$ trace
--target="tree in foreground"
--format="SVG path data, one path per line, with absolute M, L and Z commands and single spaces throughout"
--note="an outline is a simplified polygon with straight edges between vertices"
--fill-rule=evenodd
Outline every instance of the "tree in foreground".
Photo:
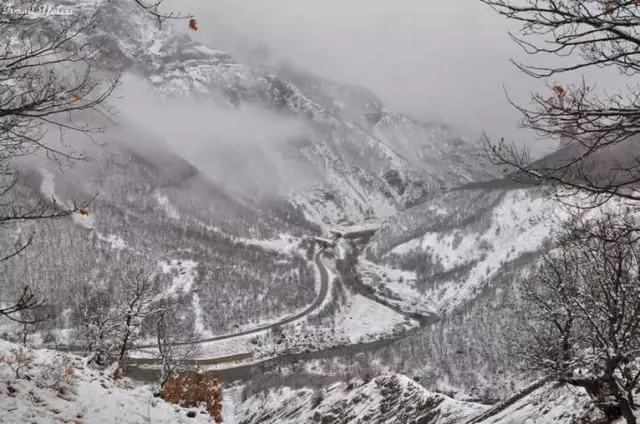
M 156 322 L 156 337 L 158 353 L 156 358 L 159 362 L 161 366 L 160 387 L 164 387 L 170 379 L 175 378 L 180 371 L 184 371 L 187 362 L 195 358 L 199 353 L 199 347 L 197 343 L 198 335 L 193 331 L 185 333 L 175 316 L 175 311 L 171 314 L 164 311 L 158 314 Z
M 111 111 L 106 102 L 118 84 L 119 74 L 99 69 L 101 46 L 91 42 L 91 35 L 96 32 L 102 19 L 113 19 L 109 16 L 101 16 L 100 9 L 92 13 L 83 12 L 69 16 L 45 16 L 33 14 L 0 13 L 0 230 L 5 231 L 20 222 L 63 218 L 77 212 L 85 213 L 90 200 L 61 205 L 56 199 L 21 199 L 18 195 L 20 176 L 16 162 L 25 157 L 41 154 L 59 166 L 65 166 L 88 157 L 81 151 L 77 151 L 67 143 L 68 133 L 82 133 L 93 142 L 93 134 L 103 131 L 111 121 Z M 31 288 L 26 286 L 17 291 L 13 299 L 7 298 L 9 283 L 0 276 L 0 291 L 5 298 L 0 298 L 0 315 L 25 325 L 35 324 L 33 315 L 27 311 L 43 305 Z M 161 0 L 149 3 L 144 0 L 134 0 L 138 6 L 160 23 L 168 19 L 189 19 L 193 16 L 160 12 Z M 22 253 L 33 241 L 32 233 L 7 251 L 0 251 L 0 261 L 6 261 Z M 14 10 L 28 10 L 32 1 L 18 1 L 11 5 Z
M 484 138 L 491 161 L 499 165 L 507 165 L 516 171 L 516 178 L 552 187 L 556 197 L 575 204 L 573 194 L 580 193 L 587 195 L 591 206 L 600 204 L 614 197 L 636 201 L 640 199 L 638 184 L 640 180 L 640 86 L 637 81 L 640 64 L 640 8 L 636 0 L 480 0 L 508 19 L 521 23 L 520 34 L 510 34 L 513 40 L 527 53 L 536 57 L 551 57 L 556 66 L 539 66 L 514 62 L 521 71 L 532 77 L 545 81 L 549 87 L 548 93 L 533 95 L 531 108 L 514 105 L 523 114 L 522 126 L 533 131 L 542 139 L 554 139 L 564 148 L 563 152 L 548 160 L 533 162 L 527 151 L 503 140 L 497 142 Z M 620 91 L 607 93 L 583 80 L 578 84 L 567 84 L 566 79 L 589 68 L 606 68 L 620 71 Z
M 0 132 L 0 229 L 6 231 L 9 225 L 23 221 L 63 218 L 86 206 L 88 202 L 62 205 L 51 199 L 19 199 L 16 191 L 20 176 L 16 166 L 17 159 L 41 153 L 60 165 L 84 158 L 82 154 L 71 149 L 65 142 L 65 135 L 71 132 L 80 132 L 90 138 L 93 133 L 102 129 L 101 125 L 93 126 L 82 124 L 70 119 L 71 114 L 93 111 L 103 118 L 109 113 L 104 102 L 117 85 L 118 75 L 97 76 L 94 61 L 99 48 L 82 41 L 84 36 L 94 29 L 99 19 L 98 14 L 55 20 L 29 15 L 13 15 L 1 14 L 0 19 Z M 38 306 L 40 302 L 29 287 L 24 287 L 14 302 L 4 301 L 0 309 L 0 315 L 22 323 L 32 324 L 30 314 L 23 312 Z M 8 260 L 24 251 L 34 239 L 32 234 L 8 251 L 0 252 L 0 261 Z M 47 134 L 53 130 L 57 133 L 58 137 Z
M 72 322 L 75 328 L 76 338 L 89 355 L 87 361 L 102 366 L 108 365 L 118 345 L 118 331 L 125 319 L 117 315 L 116 308 L 116 299 L 113 287 L 98 284 L 94 282 L 78 288 L 78 293 L 72 313 Z
M 522 300 L 523 319 L 517 327 L 510 351 L 529 369 L 549 375 L 561 382 L 584 388 L 594 400 L 595 405 L 610 418 L 624 417 L 628 424 L 636 424 L 634 393 L 640 386 L 640 367 L 636 359 L 640 350 L 640 244 L 633 230 L 634 224 L 631 219 L 607 214 L 592 220 L 574 220 L 569 226 L 569 230 L 560 240 L 557 248 L 544 256 L 540 265 L 523 281 Z
M 197 407 L 204 406 L 216 423 L 222 422 L 222 392 L 219 380 L 207 377 L 200 369 L 188 369 L 188 362 L 196 358 L 200 352 L 195 331 L 185 332 L 181 324 L 176 318 L 177 314 L 175 310 L 171 312 L 167 308 L 157 315 L 156 328 L 157 346 L 158 352 L 156 358 L 160 362 L 161 370 L 158 395 L 166 401 L 186 407 Z
M 130 350 L 138 339 L 142 325 L 144 320 L 151 320 L 165 311 L 164 306 L 158 306 L 158 296 L 159 276 L 150 274 L 141 269 L 131 272 L 120 280 L 122 284 L 122 298 L 118 303 L 118 309 L 116 313 L 120 321 L 120 326 L 117 339 L 118 350 L 117 357 L 120 362 L 125 360 Z
M 145 321 L 152 322 L 167 306 L 167 302 L 159 302 L 164 294 L 160 289 L 160 276 L 147 272 L 140 267 L 131 271 L 125 271 L 121 276 L 105 281 L 95 281 L 78 288 L 78 294 L 72 313 L 72 320 L 80 346 L 90 354 L 91 358 L 86 362 L 95 362 L 99 367 L 117 363 L 114 375 L 120 377 L 125 370 L 130 352 L 139 340 Z

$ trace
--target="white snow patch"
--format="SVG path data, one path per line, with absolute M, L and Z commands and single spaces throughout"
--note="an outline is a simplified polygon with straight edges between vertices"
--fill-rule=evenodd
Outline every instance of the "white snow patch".
M 98 233 L 98 238 L 103 241 L 109 243 L 112 249 L 120 250 L 128 248 L 127 247 L 127 245 L 125 241 L 120 237 L 112 234 L 107 236 L 106 237 L 99 234 Z
M 207 329 L 203 321 L 202 307 L 201 309 L 199 294 L 193 292 L 192 297 L 192 306 L 194 313 L 194 331 L 198 334 L 200 338 L 209 338 L 215 336 L 212 332 Z
M 425 314 L 432 314 L 437 306 L 429 299 L 425 299 L 423 294 L 417 289 L 416 284 L 417 277 L 416 272 L 397 269 L 382 265 L 376 264 L 361 257 L 357 266 L 358 271 L 362 277 L 363 283 L 375 288 L 384 287 L 385 291 L 393 293 L 393 297 L 385 296 L 387 301 L 407 312 L 415 312 Z M 403 300 L 395 300 L 399 298 Z
M 258 246 L 265 249 L 277 251 L 288 254 L 295 253 L 298 249 L 299 238 L 281 233 L 276 239 L 262 240 L 256 239 L 238 238 L 239 241 L 245 244 Z
M 438 313 L 447 313 L 479 295 L 485 287 L 500 277 L 504 265 L 528 253 L 532 253 L 543 249 L 545 241 L 550 240 L 561 224 L 569 215 L 569 211 L 558 203 L 530 189 L 507 190 L 499 203 L 489 212 L 490 216 L 484 216 L 488 225 L 484 228 L 474 223 L 466 224 L 441 231 L 429 231 L 409 241 L 394 247 L 390 253 L 401 256 L 416 253 L 429 255 L 432 262 L 441 269 L 436 270 L 431 282 L 427 276 L 419 288 L 416 273 L 407 273 L 372 263 L 360 258 L 359 270 L 363 273 L 363 281 L 374 288 L 378 294 L 385 297 L 391 303 L 408 311 L 418 312 L 426 308 Z M 595 209 L 587 211 L 585 218 L 590 218 L 607 208 Z M 613 201 L 606 207 L 619 211 L 624 206 Z M 460 213 L 452 209 L 451 214 Z
M 346 309 L 344 314 L 336 324 L 336 331 L 343 334 L 348 337 L 351 343 L 357 343 L 377 338 L 381 334 L 404 330 L 405 318 L 401 315 L 390 309 L 361 295 L 357 294 L 352 296 Z
M 154 192 L 154 197 L 158 203 L 163 209 L 169 218 L 174 219 L 180 219 L 180 215 L 177 209 L 170 202 L 167 196 L 163 194 L 158 191 Z
M 6 361 L 0 362 L 0 422 L 23 423 L 28 422 L 47 423 L 76 422 L 79 418 L 81 422 L 101 424 L 154 422 L 159 424 L 202 423 L 210 423 L 213 419 L 208 415 L 197 413 L 195 418 L 188 418 L 186 414 L 188 410 L 153 397 L 152 390 L 147 386 L 140 386 L 128 379 L 116 381 L 106 376 L 104 372 L 84 367 L 82 359 L 72 355 L 64 355 L 53 351 L 25 349 L 31 360 L 32 366 L 24 371 L 31 379 L 17 378 L 11 367 Z M 9 359 L 13 357 L 12 349 L 17 349 L 18 345 L 0 340 L 0 356 Z M 73 371 L 73 376 L 67 383 L 64 379 L 68 365 Z M 9 395 L 9 385 L 15 393 Z M 65 391 L 58 391 L 58 387 L 64 387 Z
M 357 233 L 365 231 L 374 231 L 380 228 L 382 221 L 378 219 L 370 219 L 359 223 L 350 225 L 338 225 L 330 227 L 329 230 L 330 231 L 342 234 L 344 236 L 346 236 L 353 233 Z
M 153 43 L 149 48 L 148 52 L 154 55 L 159 54 L 160 54 L 160 51 L 159 51 L 163 44 L 161 40 L 156 39 L 152 41 L 154 42 Z
M 185 294 L 188 294 L 192 288 L 196 274 L 197 262 L 190 260 L 178 260 L 174 259 L 169 261 L 157 261 L 163 273 L 173 275 L 172 285 L 167 290 L 164 294 L 168 296 L 176 294 L 181 291 Z

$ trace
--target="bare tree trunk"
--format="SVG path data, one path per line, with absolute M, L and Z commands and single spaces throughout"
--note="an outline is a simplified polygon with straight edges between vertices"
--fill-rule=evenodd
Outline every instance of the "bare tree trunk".
M 160 382 L 160 387 L 162 387 L 172 378 L 176 375 L 179 369 L 189 360 L 197 356 L 198 350 L 197 340 L 199 336 L 193 331 L 185 336 L 184 331 L 177 326 L 175 321 L 167 321 L 167 314 L 162 312 L 157 322 L 157 332 L 158 358 L 162 367 Z
M 637 419 L 631 406 L 626 398 L 627 397 L 622 396 L 618 401 L 620 406 L 621 412 L 627 423 L 628 424 L 637 424 Z
M 28 345 L 27 344 L 28 329 L 26 323 L 23 323 L 22 340 L 22 345 L 24 346 Z
M 121 346 L 118 359 L 120 361 L 124 360 L 128 350 L 129 346 L 128 347 L 129 340 L 131 333 L 131 325 L 132 317 L 130 313 L 128 313 L 126 319 L 126 323 L 125 332 Z
M 165 345 L 164 339 L 165 335 L 164 316 L 163 314 L 157 322 L 157 341 L 158 345 L 159 355 L 161 362 L 162 370 L 161 368 L 160 387 L 162 388 L 167 382 L 171 376 L 171 367 L 169 361 L 169 354 Z
M 622 389 L 620 387 L 618 383 L 612 375 L 608 379 L 608 383 L 613 394 L 619 406 L 621 415 L 625 418 L 627 424 L 637 424 L 637 420 L 633 410 L 632 405 L 629 401 L 628 394 Z

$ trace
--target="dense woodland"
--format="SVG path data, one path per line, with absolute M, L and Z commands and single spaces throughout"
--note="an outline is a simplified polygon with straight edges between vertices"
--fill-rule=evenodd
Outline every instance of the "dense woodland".
M 174 276 L 168 274 L 158 288 L 159 292 L 171 287 L 173 278 L 181 273 L 194 281 L 179 294 L 178 303 L 192 305 L 192 293 L 197 292 L 206 329 L 215 333 L 227 332 L 234 326 L 282 316 L 307 305 L 315 298 L 315 278 L 312 264 L 301 255 L 284 254 L 240 242 L 239 236 L 265 238 L 277 236 L 278 226 L 269 225 L 231 200 L 204 181 L 177 181 L 178 187 L 161 186 L 162 181 L 153 168 L 133 160 L 122 163 L 125 159 L 116 156 L 104 162 L 86 179 L 78 179 L 78 173 L 55 178 L 56 196 L 82 197 L 99 190 L 99 195 L 90 206 L 90 216 L 95 222 L 93 229 L 86 228 L 69 217 L 58 220 L 34 223 L 22 223 L 11 231 L 3 231 L 1 235 L 6 246 L 35 231 L 33 243 L 22 255 L 1 263 L 2 273 L 9 283 L 1 288 L 7 293 L 16 293 L 26 283 L 41 296 L 46 294 L 48 311 L 54 319 L 47 325 L 66 329 L 74 325 L 63 312 L 69 308 L 82 287 L 94 285 L 112 286 L 120 274 L 138 267 L 158 272 L 158 263 L 174 263 Z M 43 178 L 34 170 L 15 193 L 24 199 L 42 198 L 39 188 Z M 182 203 L 185 183 L 200 191 L 209 202 L 196 203 L 199 196 L 189 196 L 191 203 Z M 169 214 L 156 197 L 161 190 L 176 211 L 174 215 Z M 192 269 L 178 265 L 179 260 L 196 266 Z M 314 230 L 295 227 L 298 234 Z M 279 231 L 286 231 L 290 226 L 283 223 Z M 282 222 L 280 218 L 272 217 L 270 223 Z

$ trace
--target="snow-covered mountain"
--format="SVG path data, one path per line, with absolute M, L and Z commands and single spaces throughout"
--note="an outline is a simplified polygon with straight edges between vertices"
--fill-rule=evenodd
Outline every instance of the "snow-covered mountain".
M 225 332 L 232 326 L 285 315 L 312 302 L 315 296 L 316 284 L 311 263 L 305 259 L 300 243 L 302 235 L 315 233 L 313 227 L 300 227 L 295 224 L 295 212 L 283 207 L 272 213 L 253 210 L 234 199 L 201 175 L 197 170 L 175 155 L 163 155 L 158 144 L 153 155 L 142 156 L 137 152 L 114 144 L 99 150 L 94 161 L 78 165 L 69 172 L 61 173 L 53 167 L 25 169 L 16 194 L 26 205 L 55 200 L 60 204 L 68 204 L 75 199 L 87 199 L 99 194 L 90 204 L 87 217 L 77 214 L 59 220 L 21 223 L 0 233 L 0 243 L 6 250 L 35 231 L 32 243 L 22 256 L 0 263 L 3 277 L 2 296 L 13 297 L 26 283 L 39 295 L 47 297 L 46 313 L 52 316 L 48 329 L 73 327 L 71 316 L 79 292 L 87 288 L 117 290 L 120 285 L 117 280 L 138 268 L 163 273 L 158 291 L 173 292 L 179 304 L 189 305 L 182 317 L 192 325 L 201 319 L 203 331 Z M 267 240 L 291 244 L 292 249 L 272 247 Z M 266 241 L 268 247 L 251 244 L 258 240 Z M 199 309 L 199 302 L 209 307 Z
M 125 116 L 105 135 L 106 146 L 88 146 L 93 160 L 62 173 L 54 167 L 48 168 L 27 164 L 17 194 L 27 203 L 40 200 L 69 204 L 72 199 L 99 196 L 92 202 L 89 215 L 45 223 L 38 227 L 38 238 L 23 256 L 0 265 L 11 282 L 2 289 L 12 295 L 25 282 L 42 294 L 55 284 L 58 288 L 49 307 L 57 319 L 56 327 L 69 328 L 69 294 L 96 281 L 108 288 L 116 258 L 123 273 L 135 266 L 152 267 L 160 262 L 166 275 L 166 287 L 180 286 L 181 303 L 192 305 L 188 321 L 204 323 L 205 331 L 224 330 L 235 324 L 275 318 L 311 302 L 315 291 L 310 262 L 302 257 L 302 247 L 285 252 L 248 244 L 253 239 L 281 240 L 289 236 L 292 244 L 301 243 L 301 237 L 319 233 L 318 225 L 390 216 L 420 199 L 425 200 L 462 183 L 490 178 L 495 173 L 470 159 L 479 147 L 440 125 L 428 125 L 384 108 L 383 102 L 367 90 L 330 81 L 290 67 L 269 70 L 236 62 L 230 55 L 192 40 L 189 36 L 159 23 L 131 1 L 115 0 L 84 5 L 100 17 L 91 32 L 77 41 L 94 43 L 101 49 L 97 60 L 102 69 L 140 75 L 165 99 L 211 99 L 231 112 L 247 106 L 302 123 L 309 135 L 272 146 L 217 144 L 210 157 L 200 163 L 175 151 L 181 140 L 169 140 Z M 250 157 L 261 163 L 259 170 L 266 176 L 287 167 L 291 171 L 303 169 L 309 174 L 304 185 L 265 196 L 229 191 L 204 168 L 222 168 L 226 180 L 234 179 L 234 172 Z M 17 227 L 17 232 L 3 232 L 1 241 L 8 246 L 36 227 L 26 222 Z M 52 25 L 42 34 L 53 34 L 56 20 L 43 20 L 42 25 Z M 208 304 L 204 311 L 193 305 Z M 64 260 L 66 267 L 54 266 Z
M 427 391 L 407 377 L 395 375 L 379 376 L 369 382 L 338 383 L 323 389 L 308 389 L 292 390 L 288 388 L 266 392 L 266 399 L 261 396 L 253 396 L 235 408 L 240 413 L 239 422 L 250 423 L 361 423 L 389 424 L 420 423 L 447 423 L 462 422 L 485 410 L 486 407 L 456 401 L 445 396 Z
M 416 307 L 429 309 L 440 314 L 446 314 L 474 299 L 493 285 L 524 256 L 528 254 L 527 264 L 540 251 L 566 213 L 538 189 L 527 188 L 510 190 L 486 188 L 456 190 L 395 215 L 386 221 L 370 241 L 364 258 L 360 263 L 366 283 L 378 289 L 384 289 L 389 297 L 412 303 Z
M 359 221 L 368 216 L 386 217 L 421 198 L 428 197 L 460 184 L 495 177 L 498 173 L 480 156 L 481 149 L 473 139 L 463 137 L 442 125 L 427 125 L 394 111 L 386 110 L 382 101 L 367 90 L 326 80 L 291 67 L 267 69 L 237 63 L 230 55 L 192 40 L 188 35 L 177 32 L 168 27 L 158 28 L 157 22 L 143 13 L 133 4 L 123 1 L 111 1 L 101 5 L 106 16 L 121 16 L 121 19 L 105 19 L 95 36 L 105 48 L 104 63 L 144 76 L 164 96 L 221 98 L 231 109 L 248 105 L 263 107 L 275 113 L 301 120 L 309 130 L 310 135 L 278 147 L 279 161 L 262 165 L 266 173 L 271 169 L 304 166 L 312 177 L 309 184 L 284 194 L 304 210 L 307 216 L 317 222 L 335 223 L 341 220 Z M 262 157 L 263 145 L 250 149 L 228 146 L 215 152 L 227 162 L 257 155 Z
M 220 143 L 200 155 L 190 155 L 175 148 L 181 142 L 126 120 L 109 132 L 109 145 L 91 147 L 92 161 L 61 173 L 57 168 L 26 164 L 16 194 L 27 204 L 37 200 L 62 204 L 99 193 L 89 208 L 89 215 L 40 223 L 23 223 L 0 234 L 0 247 L 14 245 L 36 229 L 38 234 L 24 254 L 0 264 L 3 295 L 15 295 L 25 283 L 49 299 L 45 312 L 54 317 L 40 332 L 44 340 L 74 329 L 73 313 L 91 286 L 109 290 L 132 269 L 142 266 L 160 273 L 158 292 L 178 299 L 173 313 L 180 318 L 185 332 L 195 328 L 200 334 L 217 335 L 277 321 L 309 306 L 321 291 L 313 257 L 315 250 L 308 236 L 319 236 L 325 230 L 375 217 L 382 223 L 368 242 L 340 239 L 335 250 L 328 249 L 329 295 L 315 312 L 288 326 L 241 341 L 266 356 L 306 352 L 336 345 L 373 344 L 384 336 L 398 340 L 360 352 L 369 364 L 378 363 L 388 374 L 364 381 L 325 384 L 322 388 L 276 387 L 230 400 L 233 412 L 228 418 L 243 423 L 463 423 L 568 423 L 585 402 L 582 395 L 548 384 L 494 409 L 478 401 L 498 401 L 529 382 L 513 378 L 513 367 L 505 361 L 500 332 L 509 318 L 517 279 L 547 247 L 550 234 L 566 213 L 537 190 L 494 183 L 498 171 L 487 162 L 475 138 L 440 123 L 425 122 L 386 108 L 383 101 L 369 90 L 329 80 L 289 65 L 247 64 L 152 19 L 129 0 L 110 0 L 94 5 L 103 17 L 88 38 L 101 46 L 100 66 L 142 77 L 163 99 L 207 100 L 231 114 L 249 108 L 301 126 L 306 130 L 272 145 Z M 124 402 L 134 409 L 148 400 L 148 393 L 129 395 L 116 388 L 106 396 L 83 369 L 79 385 L 107 402 Z M 277 176 L 275 187 L 265 191 L 260 177 L 232 184 L 242 166 L 253 169 L 254 175 Z M 12 396 L 5 383 L 0 394 L 3 405 L 25 412 L 28 396 Z M 338 267 L 352 253 L 355 281 L 343 281 Z M 440 322 L 419 328 L 419 317 L 437 317 Z M 86 409 L 87 399 L 79 395 L 73 408 Z M 57 414 L 48 407 L 37 408 L 45 419 Z M 184 412 L 161 407 L 174 420 Z M 227 354 L 246 353 L 229 344 Z M 29 393 L 29 383 L 19 382 L 21 393 Z
M 598 419 L 597 414 L 588 407 L 588 397 L 567 387 L 550 383 L 536 382 L 520 392 L 512 393 L 508 400 L 491 407 L 477 403 L 457 401 L 441 394 L 428 391 L 407 377 L 398 375 L 383 375 L 368 381 L 355 380 L 349 383 L 337 383 L 326 388 L 304 389 L 283 388 L 255 394 L 235 405 L 236 422 L 244 424 L 271 423 L 321 423 L 334 424 L 343 423 L 452 424 L 556 424 Z

